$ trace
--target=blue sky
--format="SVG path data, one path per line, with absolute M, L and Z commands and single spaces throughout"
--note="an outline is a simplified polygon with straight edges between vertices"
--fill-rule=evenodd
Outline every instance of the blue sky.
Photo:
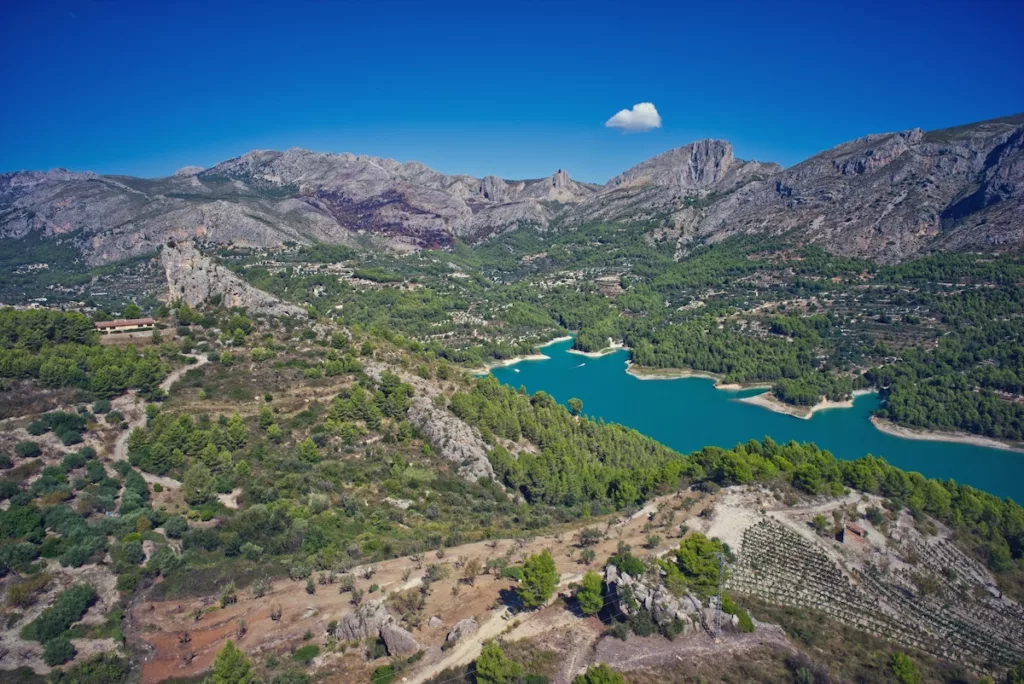
M 0 10 L 0 55 L 5 66 L 0 81 L 0 171 L 62 167 L 147 176 L 166 175 L 187 164 L 211 165 L 254 148 L 305 147 L 327 152 L 351 152 L 421 161 L 441 171 L 521 178 L 542 176 L 564 167 L 574 178 L 600 182 L 653 154 L 708 136 L 732 140 L 738 156 L 791 164 L 838 143 L 864 134 L 913 127 L 938 128 L 1024 111 L 1024 1 L 890 2 L 611 3 L 363 2 L 344 3 L 90 2 L 5 2 Z M 641 101 L 656 104 L 663 127 L 641 134 L 605 128 L 608 117 Z

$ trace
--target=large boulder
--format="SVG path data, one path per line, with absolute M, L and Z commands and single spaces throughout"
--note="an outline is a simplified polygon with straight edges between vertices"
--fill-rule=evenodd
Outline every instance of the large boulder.
M 420 650 L 420 646 L 409 632 L 400 626 L 386 608 L 383 601 L 376 600 L 367 602 L 351 613 L 344 616 L 339 622 L 334 635 L 338 639 L 345 641 L 361 640 L 370 637 L 380 637 L 384 642 L 389 655 L 402 657 L 410 655 Z
M 478 630 L 479 626 L 477 622 L 474 618 L 467 618 L 458 622 L 450 631 L 446 637 L 446 642 L 456 642 L 468 636 L 473 634 Z
M 406 657 L 411 655 L 420 650 L 420 646 L 411 634 L 393 621 L 381 625 L 380 632 L 380 636 L 383 640 L 390 656 Z
M 372 636 L 378 636 L 383 626 L 394 619 L 387 611 L 381 600 L 367 602 L 352 612 L 346 615 L 339 621 L 335 637 L 345 641 L 360 640 Z

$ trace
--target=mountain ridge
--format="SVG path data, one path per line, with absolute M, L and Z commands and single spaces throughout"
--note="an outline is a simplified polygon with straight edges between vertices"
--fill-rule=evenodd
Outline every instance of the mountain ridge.
M 520 180 L 441 173 L 421 163 L 346 153 L 322 153 L 304 149 L 254 150 L 207 168 L 186 167 L 165 178 L 147 179 L 54 169 L 0 174 L 0 238 L 20 238 L 34 232 L 57 236 L 72 234 L 89 263 L 105 263 L 152 251 L 168 240 L 190 238 L 271 248 L 286 241 L 339 243 L 409 251 L 450 246 L 457 239 L 474 244 L 517 228 L 573 227 L 596 221 L 644 225 L 674 236 L 682 253 L 692 243 L 719 241 L 735 234 L 797 232 L 834 253 L 892 262 L 935 250 L 988 246 L 1019 248 L 1024 238 L 1024 113 L 930 132 L 918 128 L 864 136 L 830 148 L 786 169 L 774 163 L 737 159 L 728 141 L 706 139 L 671 149 L 631 167 L 602 185 L 575 181 L 561 168 L 547 178 Z

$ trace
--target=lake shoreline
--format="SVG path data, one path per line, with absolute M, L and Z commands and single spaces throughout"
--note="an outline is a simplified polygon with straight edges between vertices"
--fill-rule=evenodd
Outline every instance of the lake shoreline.
M 524 361 L 538 361 L 551 359 L 551 357 L 541 353 L 522 355 L 508 359 L 500 360 L 485 363 L 483 366 L 467 370 L 468 373 L 475 376 L 486 376 L 492 369 L 506 367 L 514 365 Z M 542 349 L 548 346 L 573 339 L 571 335 L 568 335 L 552 339 L 537 348 Z
M 490 373 L 494 369 L 512 366 L 525 361 L 539 361 L 548 360 L 551 358 L 544 354 L 529 354 L 502 360 L 497 360 L 487 363 L 483 366 L 476 368 L 466 370 L 470 375 L 479 376 L 484 376 Z
M 589 358 L 599 358 L 611 354 L 621 350 L 625 350 L 629 349 L 621 343 L 615 342 L 611 342 L 609 346 L 596 352 L 586 352 L 574 349 L 568 349 L 567 352 L 571 354 L 582 356 Z
M 904 470 L 943 480 L 951 478 L 998 496 L 1024 500 L 1024 460 L 1004 445 L 992 449 L 993 444 L 975 438 L 950 440 L 948 435 L 940 435 L 941 441 L 902 439 L 872 424 L 871 417 L 882 401 L 878 393 L 853 398 L 853 408 L 844 411 L 827 409 L 809 420 L 790 417 L 763 407 L 750 408 L 735 400 L 754 395 L 765 395 L 769 389 L 719 392 L 724 379 L 713 373 L 678 368 L 662 369 L 633 365 L 628 353 L 607 355 L 597 360 L 564 353 L 572 343 L 568 341 L 540 350 L 552 358 L 542 363 L 528 363 L 492 371 L 501 383 L 514 388 L 524 385 L 529 393 L 544 391 L 564 406 L 569 397 L 579 397 L 591 419 L 618 423 L 640 432 L 683 454 L 712 445 L 727 449 L 746 441 L 770 436 L 777 442 L 814 443 L 846 461 L 873 454 Z M 687 378 L 700 378 L 697 382 L 640 382 L 636 380 Z
M 846 409 L 854 407 L 854 401 L 857 396 L 874 393 L 872 390 L 856 390 L 850 399 L 838 401 L 823 399 L 813 406 L 798 406 L 786 403 L 779 399 L 773 394 L 769 392 L 739 399 L 740 402 L 761 407 L 775 412 L 805 420 L 809 420 L 816 412 L 835 409 Z
M 773 385 L 769 383 L 724 383 L 722 375 L 706 371 L 699 371 L 691 369 L 667 368 L 659 368 L 639 366 L 627 360 L 626 373 L 639 380 L 647 381 L 656 380 L 670 380 L 696 378 L 714 380 L 716 389 L 728 391 L 734 391 L 756 389 L 770 389 Z
M 1008 441 L 962 432 L 928 430 L 904 427 L 876 416 L 871 416 L 870 421 L 877 430 L 891 436 L 903 439 L 923 441 L 950 442 L 989 448 L 996 448 L 1019 453 L 1024 453 L 1024 445 Z
M 568 341 L 573 339 L 573 335 L 567 335 L 552 339 L 545 343 L 539 346 L 539 348 L 543 348 L 557 343 Z

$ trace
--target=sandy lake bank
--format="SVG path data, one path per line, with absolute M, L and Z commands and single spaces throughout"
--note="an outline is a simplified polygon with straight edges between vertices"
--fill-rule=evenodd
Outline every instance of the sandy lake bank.
M 731 383 L 722 383 L 723 376 L 711 372 L 674 368 L 659 368 L 638 366 L 628 361 L 626 373 L 640 380 L 670 380 L 692 378 L 710 379 L 716 381 L 715 388 L 730 391 L 754 389 L 767 389 L 771 387 L 771 383 L 753 383 L 749 384 Z
M 925 430 L 910 428 L 898 425 L 888 420 L 872 416 L 870 420 L 876 429 L 886 434 L 899 438 L 924 441 L 952 442 L 990 448 L 996 448 L 1024 453 L 1024 444 L 1009 442 L 974 434 L 961 432 Z
M 771 410 L 775 412 L 806 420 L 811 418 L 816 412 L 834 409 L 853 408 L 855 397 L 873 392 L 869 390 L 856 390 L 850 399 L 838 401 L 824 399 L 812 406 L 796 406 L 781 401 L 770 392 L 739 399 L 739 401 Z
M 598 358 L 613 353 L 622 349 L 626 349 L 622 343 L 609 341 L 609 346 L 596 352 L 588 352 L 572 349 L 567 350 L 568 353 L 591 358 Z

